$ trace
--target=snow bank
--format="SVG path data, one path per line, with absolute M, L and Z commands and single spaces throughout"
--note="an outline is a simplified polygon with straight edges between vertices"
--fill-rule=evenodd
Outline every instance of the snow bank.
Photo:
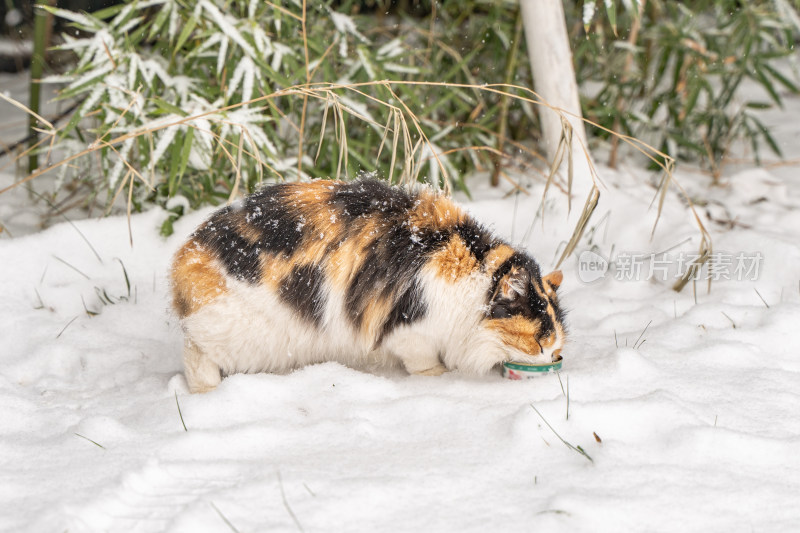
M 132 218 L 134 246 L 130 248 L 124 217 L 66 223 L 23 238 L 1 240 L 0 366 L 0 529 L 7 531 L 231 531 L 226 519 L 239 531 L 304 530 L 602 531 L 749 530 L 790 531 L 800 518 L 795 498 L 800 491 L 800 433 L 796 323 L 800 323 L 798 225 L 773 223 L 796 216 L 797 191 L 772 174 L 784 191 L 779 202 L 752 202 L 763 190 L 734 189 L 743 202 L 724 197 L 726 207 L 740 209 L 750 226 L 721 233 L 717 238 L 731 250 L 759 250 L 765 255 L 762 274 L 756 281 L 719 281 L 710 292 L 674 294 L 664 282 L 603 280 L 583 285 L 576 260 L 565 265 L 564 296 L 573 333 L 562 373 L 524 382 L 503 381 L 497 373 L 480 379 L 455 373 L 436 378 L 410 377 L 396 370 L 376 375 L 330 363 L 305 368 L 288 375 L 236 375 L 225 380 L 216 392 L 188 396 L 180 370 L 181 334 L 168 308 L 167 265 L 180 240 L 208 213 L 196 213 L 179 222 L 174 238 L 164 240 L 155 233 L 165 214 L 157 210 Z M 617 249 L 659 250 L 694 235 L 683 206 L 669 204 L 652 244 L 646 226 L 629 224 L 630 217 L 653 217 L 631 192 L 613 191 L 605 195 L 597 213 L 613 208 L 608 235 Z M 467 208 L 507 237 L 521 238 L 539 202 L 536 193 L 517 202 L 516 219 L 509 215 L 509 202 L 475 184 L 476 201 Z M 529 246 L 547 271 L 563 234 L 566 213 L 557 211 L 536 227 Z M 563 444 L 544 420 L 566 441 L 585 450 L 593 462 Z M 132 284 L 129 297 L 122 264 Z

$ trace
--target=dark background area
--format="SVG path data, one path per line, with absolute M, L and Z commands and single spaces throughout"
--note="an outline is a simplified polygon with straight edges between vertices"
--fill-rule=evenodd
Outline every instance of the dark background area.
M 32 25 L 33 19 L 33 6 L 37 3 L 42 3 L 42 0 L 34 1 L 26 1 L 0 0 L 0 33 L 6 36 L 14 36 L 15 33 L 23 32 Z M 56 7 L 78 11 L 85 11 L 90 12 L 119 3 L 121 0 L 60 0 L 56 2 Z M 7 15 L 11 10 L 16 10 L 20 12 L 22 16 L 20 23 L 10 27 L 7 20 Z

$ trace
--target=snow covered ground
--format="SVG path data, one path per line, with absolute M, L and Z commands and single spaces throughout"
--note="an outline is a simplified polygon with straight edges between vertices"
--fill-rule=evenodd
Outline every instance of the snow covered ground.
M 286 375 L 235 375 L 210 394 L 188 395 L 181 372 L 181 332 L 169 309 L 166 273 L 172 252 L 209 211 L 194 213 L 177 222 L 175 236 L 165 240 L 156 233 L 165 213 L 155 210 L 132 217 L 133 247 L 124 217 L 66 222 L 34 234 L 33 211 L 22 192 L 0 197 L 0 221 L 17 231 L 13 238 L 0 237 L 0 530 L 90 532 L 420 531 L 796 531 L 800 520 L 800 333 L 800 184 L 797 164 L 763 169 L 729 168 L 724 188 L 708 189 L 707 178 L 683 171 L 677 175 L 696 201 L 719 254 L 710 294 L 704 281 L 677 294 L 670 289 L 676 271 L 697 247 L 699 237 L 689 210 L 671 193 L 652 241 L 651 177 L 634 168 L 601 172 L 606 183 L 593 223 L 598 227 L 578 248 L 597 252 L 565 261 L 562 290 L 572 332 L 562 372 L 523 382 L 450 373 L 439 377 L 411 377 L 395 371 L 372 374 L 334 364 L 311 366 Z M 530 225 L 542 194 L 540 185 L 515 200 L 485 186 L 473 180 L 474 201 L 463 203 L 479 219 L 518 243 Z M 548 211 L 523 242 L 548 270 L 572 227 L 563 199 L 551 191 Z M 800 99 L 792 98 L 784 112 L 768 115 L 789 158 L 800 156 Z M 601 278 L 589 284 L 591 258 L 617 261 Z M 590 456 L 592 461 L 564 444 L 555 433 Z M 8 172 L 0 175 L 0 189 L 13 179 Z

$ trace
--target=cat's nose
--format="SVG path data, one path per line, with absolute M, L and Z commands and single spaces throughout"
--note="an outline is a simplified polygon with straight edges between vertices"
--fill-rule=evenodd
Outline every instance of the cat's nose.
M 558 349 L 553 352 L 552 357 L 552 362 L 557 362 L 562 360 L 561 351 L 561 349 Z

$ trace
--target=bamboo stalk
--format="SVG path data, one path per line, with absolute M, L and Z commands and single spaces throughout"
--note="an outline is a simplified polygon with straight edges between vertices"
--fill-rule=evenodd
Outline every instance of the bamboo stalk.
M 633 64 L 635 52 L 634 48 L 638 40 L 638 36 L 641 26 L 641 21 L 644 14 L 645 4 L 646 0 L 640 0 L 638 15 L 634 15 L 629 36 L 627 42 L 629 46 L 625 61 L 621 79 L 622 87 L 628 81 Z M 617 168 L 618 164 L 619 136 L 611 136 L 611 147 L 609 155 L 608 166 L 613 169 Z M 620 93 L 615 104 L 616 114 L 613 127 L 614 132 L 619 131 L 621 125 L 620 116 L 626 103 L 622 94 Z
M 499 154 L 493 154 L 491 157 L 494 168 L 491 177 L 491 185 L 496 188 L 499 184 L 499 176 L 502 166 L 502 154 L 505 142 L 507 131 L 509 106 L 511 99 L 502 95 L 500 105 L 500 121 L 497 139 L 496 149 Z M 518 9 L 516 16 L 514 35 L 513 42 L 507 59 L 504 77 L 504 83 L 510 84 L 514 81 L 513 76 L 516 69 L 516 60 L 520 42 L 522 38 L 522 18 L 521 13 Z
M 38 133 L 35 129 L 43 127 L 36 117 L 40 111 L 41 89 L 40 80 L 42 76 L 47 45 L 47 38 L 49 34 L 48 27 L 52 22 L 52 16 L 43 9 L 39 8 L 35 10 L 34 27 L 34 45 L 31 63 L 31 77 L 29 99 L 29 107 L 32 112 L 29 116 L 28 135 L 30 147 L 34 147 L 38 141 Z M 38 169 L 38 153 L 34 148 L 29 155 L 29 173 L 32 173 Z M 43 0 L 46 5 L 52 5 L 53 0 Z

